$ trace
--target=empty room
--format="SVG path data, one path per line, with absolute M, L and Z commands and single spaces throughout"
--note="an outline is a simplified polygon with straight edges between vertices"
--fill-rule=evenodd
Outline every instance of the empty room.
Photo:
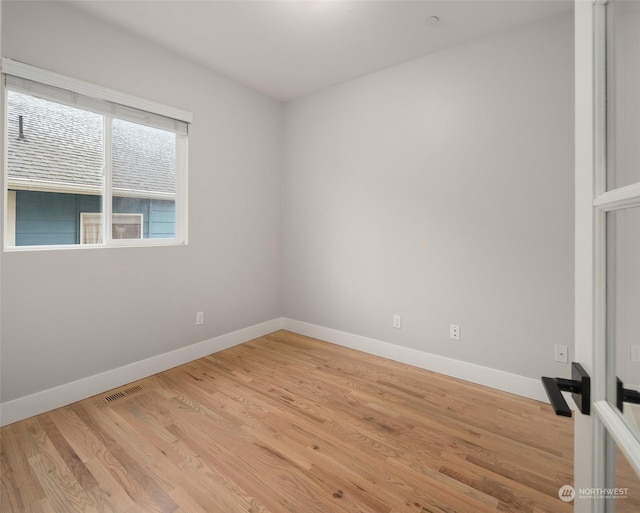
M 233 513 L 640 512 L 640 1 L 630 0 L 227 0 L 1 0 L 0 7 L 2 201 L 0 285 L 0 511 L 8 513 Z

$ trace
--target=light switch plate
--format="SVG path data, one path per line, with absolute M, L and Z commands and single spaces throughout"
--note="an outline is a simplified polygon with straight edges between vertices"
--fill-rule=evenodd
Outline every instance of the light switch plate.
M 555 345 L 555 361 L 557 362 L 564 363 L 568 363 L 568 347 L 565 345 Z

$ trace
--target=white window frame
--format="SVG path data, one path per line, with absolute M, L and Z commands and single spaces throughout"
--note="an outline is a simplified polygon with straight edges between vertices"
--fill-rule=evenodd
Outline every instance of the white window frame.
M 107 227 L 112 225 L 112 218 L 111 205 L 112 200 L 110 155 L 111 141 L 111 119 L 116 118 L 137 121 L 119 114 L 113 115 L 100 111 L 104 116 L 105 121 L 104 134 L 105 180 L 103 191 L 103 214 L 108 222 L 103 223 L 103 242 L 99 244 L 78 244 L 23 246 L 15 246 L 15 240 L 11 238 L 11 228 L 6 210 L 9 199 L 8 189 L 7 128 L 7 88 L 5 84 L 5 75 L 34 82 L 84 96 L 89 103 L 85 110 L 93 110 L 90 105 L 94 102 L 97 106 L 102 102 L 114 103 L 125 112 L 130 108 L 147 113 L 151 116 L 157 116 L 188 125 L 192 122 L 193 115 L 189 112 L 62 75 L 3 57 L 0 61 L 0 70 L 3 79 L 0 83 L 0 97 L 3 107 L 2 132 L 3 142 L 3 203 L 5 207 L 3 247 L 5 251 L 24 251 L 62 249 L 79 249 L 112 247 L 165 246 L 186 245 L 188 241 L 188 131 L 176 131 L 176 193 L 175 197 L 176 213 L 176 238 L 164 239 L 158 238 L 124 239 L 113 239 Z
M 136 239 L 132 238 L 122 239 L 125 240 L 130 241 L 144 238 L 144 216 L 140 213 L 112 213 L 112 224 L 133 224 L 139 226 L 140 237 Z M 103 215 L 101 212 L 80 212 L 80 245 L 88 244 L 95 245 L 92 243 L 87 243 L 85 240 L 85 226 L 88 224 L 96 224 L 100 225 L 100 231 L 104 230 Z

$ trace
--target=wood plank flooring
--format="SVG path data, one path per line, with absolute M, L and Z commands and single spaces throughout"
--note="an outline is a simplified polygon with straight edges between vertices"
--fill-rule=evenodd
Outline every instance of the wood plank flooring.
M 61 513 L 86 512 L 137 513 L 236 513 L 322 512 L 349 513 L 523 512 L 534 513 L 571 512 L 573 506 L 558 500 L 558 487 L 572 483 L 572 420 L 555 416 L 547 405 L 283 331 L 279 331 L 99 396 L 7 426 L 1 430 L 1 511 L 7 513 Z

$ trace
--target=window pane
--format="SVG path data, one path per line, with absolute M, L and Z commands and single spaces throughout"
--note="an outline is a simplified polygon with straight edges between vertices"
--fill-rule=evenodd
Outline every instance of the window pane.
M 112 186 L 113 238 L 176 238 L 176 133 L 118 119 L 112 119 Z M 138 232 L 131 223 L 124 222 L 125 217 L 116 214 L 137 214 L 142 230 Z
M 619 399 L 617 386 L 616 377 L 622 382 L 623 388 L 640 392 L 640 314 L 640 239 L 640 207 L 617 210 L 607 213 L 607 234 L 608 238 L 607 249 L 607 331 L 608 365 L 611 378 L 608 388 L 608 400 L 615 405 Z M 626 401 L 622 401 L 623 417 L 632 431 L 640 438 L 640 415 L 636 406 Z
M 12 198 L 8 205 L 13 211 L 7 213 L 10 233 L 5 234 L 8 244 L 17 246 L 81 244 L 80 212 L 102 212 L 103 171 L 103 116 L 90 112 L 9 90 L 7 115 L 8 137 L 7 153 L 8 171 L 7 187 Z
M 608 64 L 609 71 L 608 84 L 608 97 L 607 101 L 609 118 L 608 129 L 610 133 L 608 153 L 608 169 L 607 186 L 609 190 L 628 185 L 640 181 L 640 146 L 637 141 L 640 130 L 640 56 L 640 2 L 615 2 L 607 7 L 613 26 L 610 32 Z
M 640 509 L 640 480 L 630 464 L 622 452 L 618 450 L 617 453 L 616 463 L 615 486 L 617 495 L 612 496 L 610 501 L 615 503 L 615 513 L 637 513 Z
M 142 214 L 120 214 L 114 213 L 112 219 L 112 239 L 138 239 L 142 238 Z M 102 234 L 103 216 L 99 213 L 87 213 L 83 212 L 81 215 L 81 244 L 103 244 Z

